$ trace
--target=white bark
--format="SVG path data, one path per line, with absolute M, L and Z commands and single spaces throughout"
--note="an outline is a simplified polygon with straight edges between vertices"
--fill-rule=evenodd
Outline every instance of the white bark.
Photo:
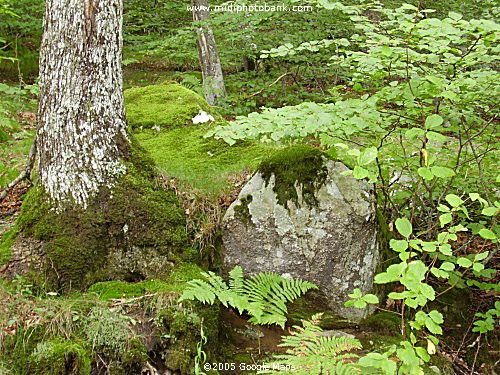
M 38 114 L 39 127 L 37 139 L 40 181 L 58 208 L 68 204 L 85 207 L 94 194 L 103 186 L 112 186 L 117 177 L 126 171 L 120 157 L 128 145 L 122 88 L 121 51 L 122 47 L 122 0 L 46 0 L 46 8 L 40 58 L 40 94 Z
M 210 105 L 216 104 L 219 99 L 225 97 L 226 93 L 220 60 L 213 32 L 209 23 L 210 17 L 210 13 L 208 9 L 208 0 L 192 0 L 193 9 L 192 13 L 194 22 L 204 22 L 201 26 L 197 28 L 197 39 L 198 51 L 202 73 L 205 98 Z

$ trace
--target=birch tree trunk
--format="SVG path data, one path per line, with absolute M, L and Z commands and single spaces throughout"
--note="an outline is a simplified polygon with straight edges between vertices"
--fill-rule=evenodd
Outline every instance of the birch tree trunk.
M 198 51 L 202 73 L 205 98 L 210 105 L 215 105 L 219 99 L 225 97 L 226 93 L 222 71 L 221 64 L 212 29 L 208 22 L 210 19 L 210 14 L 208 0 L 192 0 L 193 12 L 193 20 L 196 22 L 204 22 L 201 26 L 197 28 L 197 39 Z
M 40 58 L 40 94 L 38 114 L 39 128 L 37 136 L 39 155 L 39 170 L 41 184 L 58 208 L 68 203 L 85 208 L 92 197 L 104 185 L 111 186 L 117 177 L 126 171 L 120 159 L 128 145 L 122 88 L 121 54 L 122 46 L 122 0 L 46 0 L 46 8 Z

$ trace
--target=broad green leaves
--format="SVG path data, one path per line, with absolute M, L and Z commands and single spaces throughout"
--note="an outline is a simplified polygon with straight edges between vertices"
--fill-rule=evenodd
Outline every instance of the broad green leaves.
M 356 288 L 351 295 L 350 293 L 349 296 L 352 300 L 346 301 L 344 305 L 347 307 L 364 308 L 369 304 L 378 304 L 379 300 L 377 296 L 373 294 L 367 294 L 363 295 L 360 289 Z

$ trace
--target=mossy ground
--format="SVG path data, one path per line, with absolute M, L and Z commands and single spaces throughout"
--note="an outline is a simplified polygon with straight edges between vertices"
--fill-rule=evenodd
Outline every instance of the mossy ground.
M 203 138 L 209 128 L 203 125 L 192 125 L 175 128 L 169 131 L 155 132 L 142 132 L 135 135 L 143 147 L 149 151 L 159 170 L 169 176 L 177 179 L 183 184 L 185 189 L 194 188 L 207 195 L 216 195 L 235 187 L 230 185 L 227 177 L 241 172 L 246 169 L 254 171 L 261 161 L 276 150 L 276 146 L 253 143 L 242 143 L 230 146 L 220 140 Z
M 218 305 L 209 306 L 193 301 L 187 301 L 181 304 L 176 302 L 188 281 L 199 276 L 202 270 L 194 264 L 185 263 L 172 271 L 170 277 L 162 280 L 150 280 L 134 283 L 119 281 L 100 282 L 91 286 L 87 291 L 54 297 L 43 292 L 36 296 L 31 296 L 31 290 L 28 284 L 20 285 L 28 281 L 4 282 L 0 285 L 0 296 L 13 311 L 0 311 L 2 322 L 0 326 L 1 332 L 10 332 L 13 326 L 18 327 L 0 341 L 0 361 L 10 374 L 17 375 L 25 374 L 40 375 L 79 374 L 102 374 L 107 373 L 103 361 L 114 369 L 109 373 L 127 375 L 140 374 L 145 364 L 149 363 L 158 369 L 168 369 L 184 374 L 191 373 L 202 326 L 208 341 L 204 347 L 209 359 L 216 360 L 220 348 L 219 343 L 220 310 Z M 21 311 L 32 311 L 26 317 Z M 12 316 L 16 316 L 16 321 L 12 322 Z

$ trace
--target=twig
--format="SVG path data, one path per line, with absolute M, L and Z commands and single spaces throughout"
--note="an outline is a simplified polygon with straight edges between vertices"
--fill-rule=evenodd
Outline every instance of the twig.
M 5 189 L 0 194 L 0 202 L 2 202 L 7 196 L 10 191 L 20 182 L 25 179 L 28 179 L 30 182 L 30 177 L 34 164 L 36 156 L 36 149 L 37 151 L 36 142 L 36 135 L 29 152 L 28 159 L 26 165 L 24 169 L 14 180 L 9 183 Z
M 290 74 L 292 74 L 288 72 L 286 73 L 285 73 L 280 76 L 273 82 L 266 87 L 265 87 L 258 91 L 254 93 L 247 97 L 248 98 L 250 98 L 259 94 L 263 92 L 265 89 L 270 87 L 274 85 L 279 82 L 282 78 Z

